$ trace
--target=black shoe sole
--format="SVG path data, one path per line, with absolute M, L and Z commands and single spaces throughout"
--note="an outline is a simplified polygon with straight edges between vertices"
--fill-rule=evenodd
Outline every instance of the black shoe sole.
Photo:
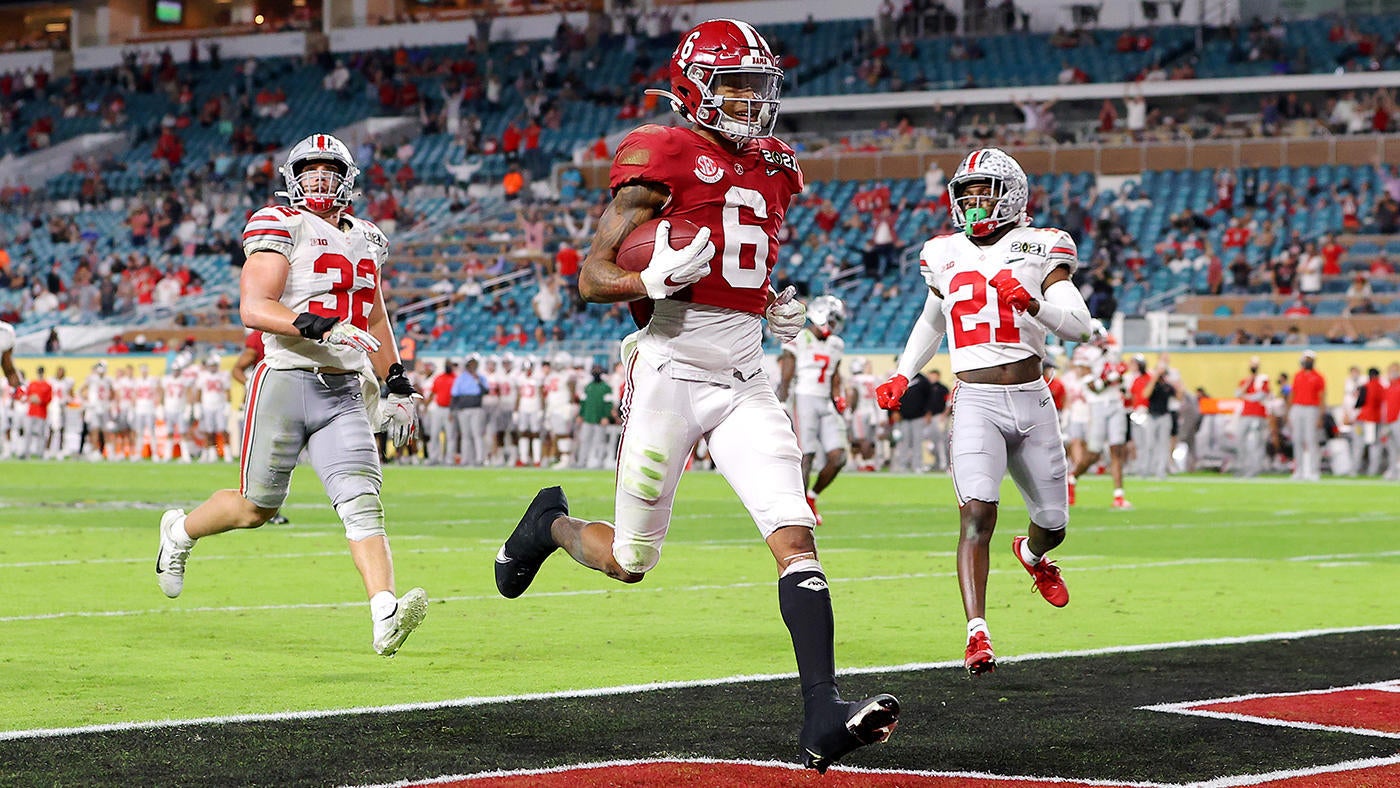
M 504 545 L 505 562 L 498 556 L 495 562 L 495 574 L 498 591 L 503 597 L 511 599 L 519 597 L 527 590 L 543 563 L 557 549 L 548 533 L 552 523 L 559 515 L 568 515 L 568 501 L 561 487 L 554 486 L 539 491 Z
M 861 747 L 886 741 L 897 724 L 900 711 L 899 701 L 892 695 L 880 694 L 856 703 L 844 703 L 846 714 L 843 722 L 838 722 L 839 728 L 828 732 L 819 738 L 823 740 L 809 745 L 804 734 L 803 755 L 803 766 L 824 773 L 830 766 L 849 753 Z M 822 754 L 815 750 L 826 750 Z

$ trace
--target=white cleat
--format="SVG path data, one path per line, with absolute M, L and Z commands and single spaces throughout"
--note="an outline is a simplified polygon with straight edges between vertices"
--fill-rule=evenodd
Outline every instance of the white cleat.
M 171 535 L 171 530 L 176 522 L 185 516 L 185 512 L 180 509 L 165 510 L 160 522 L 160 538 L 155 570 L 160 588 L 168 598 L 177 598 L 182 590 L 185 567 L 193 545 L 180 547 Z
M 397 607 L 392 615 L 380 621 L 374 622 L 374 634 L 373 645 L 375 652 L 385 657 L 393 657 L 407 638 L 425 619 L 428 608 L 426 592 L 421 588 L 413 588 L 397 600 Z

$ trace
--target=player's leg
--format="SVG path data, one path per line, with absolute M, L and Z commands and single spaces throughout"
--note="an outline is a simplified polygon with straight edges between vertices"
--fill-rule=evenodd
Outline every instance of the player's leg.
M 157 572 L 161 589 L 170 597 L 178 596 L 182 589 L 185 565 L 196 541 L 201 538 L 241 528 L 256 528 L 275 515 L 287 495 L 291 472 L 306 439 L 302 394 L 294 371 L 273 371 L 261 366 L 249 383 L 249 403 L 245 418 L 239 489 L 219 490 L 187 515 L 179 509 L 166 510 L 161 519 Z
M 677 380 L 639 364 L 633 364 L 628 382 L 633 400 L 624 416 L 615 497 L 616 524 L 568 516 L 566 499 L 558 486 L 541 490 L 496 557 L 497 588 L 504 597 L 515 598 L 526 590 L 545 559 L 560 547 L 578 563 L 626 583 L 638 583 L 657 562 L 669 526 L 675 490 L 701 429 L 689 417 L 690 387 L 701 385 Z
M 720 415 L 719 423 L 709 432 L 708 445 L 717 470 L 726 478 L 754 520 L 777 562 L 780 612 L 792 640 L 804 702 L 804 723 L 800 739 L 805 766 L 822 771 L 855 748 L 886 740 L 897 722 L 900 704 L 893 696 L 881 694 L 852 704 L 841 700 L 835 678 L 834 655 L 834 620 L 829 589 L 818 557 L 813 535 L 814 519 L 803 500 L 798 446 L 783 411 L 765 376 L 760 376 L 732 393 L 711 387 L 706 393 L 708 420 Z M 732 403 L 722 403 L 724 414 L 713 409 L 720 399 L 731 399 Z
M 821 418 L 819 422 L 819 435 L 820 447 L 826 452 L 825 463 L 814 482 L 811 489 L 813 495 L 818 495 L 828 487 L 847 463 L 848 448 L 844 421 L 840 415 L 832 411 Z
M 1008 446 L 1007 467 L 1026 504 L 1030 520 L 1026 537 L 1016 537 L 1013 541 L 1013 551 L 1032 577 L 1037 591 L 1054 606 L 1063 607 L 1068 601 L 1068 592 L 1054 563 L 1046 559 L 1048 553 L 1064 541 L 1068 519 L 1067 466 L 1062 439 L 1052 407 L 1041 406 L 1044 394 L 1036 391 L 1017 391 L 1012 394 L 1012 404 L 1021 433 L 1021 438 Z
M 954 487 L 958 499 L 960 525 L 956 562 L 960 592 L 967 621 L 968 644 L 965 653 L 965 668 L 974 676 L 995 670 L 995 659 L 985 618 L 987 580 L 990 564 L 990 543 L 996 526 L 1001 482 L 1007 467 L 1006 439 L 1001 421 L 1011 419 L 1004 413 L 1006 398 L 1004 387 L 963 383 L 954 390 L 953 424 L 950 428 L 950 457 Z
M 297 371 L 304 381 L 307 406 L 307 454 L 343 524 L 351 556 L 362 579 L 370 605 L 373 625 L 372 645 L 378 654 L 391 657 L 427 614 L 427 597 L 420 587 L 396 598 L 394 569 L 380 494 L 382 475 L 376 443 L 362 399 L 361 381 L 357 375 L 315 375 Z

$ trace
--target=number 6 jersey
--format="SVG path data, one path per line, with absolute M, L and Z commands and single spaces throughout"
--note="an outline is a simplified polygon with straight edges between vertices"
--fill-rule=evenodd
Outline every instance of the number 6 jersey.
M 659 187 L 670 194 L 658 217 L 687 220 L 710 229 L 715 251 L 709 273 L 695 284 L 656 304 L 653 316 L 645 313 L 648 301 L 633 302 L 639 325 L 651 321 L 641 349 L 654 355 L 712 370 L 731 368 L 750 371 L 763 356 L 757 318 L 765 312 L 769 278 L 778 258 L 778 234 L 793 195 L 803 191 L 803 176 L 790 147 L 772 136 L 749 141 L 737 152 L 721 146 L 689 128 L 648 125 L 634 130 L 620 143 L 609 176 L 613 193 L 634 182 Z M 692 341 L 659 348 L 661 338 L 701 329 L 710 343 Z M 755 316 L 737 322 L 729 309 Z
M 1015 227 L 992 246 L 979 246 L 960 233 L 938 236 L 924 243 L 920 258 L 920 272 L 928 285 L 942 295 L 952 372 L 999 366 L 1032 356 L 1044 357 L 1047 329 L 1029 313 L 1015 314 L 1009 305 L 1001 302 L 991 280 L 1003 271 L 1009 271 L 1036 300 L 1043 299 L 1042 282 L 1057 266 L 1066 265 L 1072 274 L 1077 266 L 1077 250 L 1073 241 L 1066 232 L 1054 228 Z
M 296 313 L 309 312 L 317 316 L 333 317 L 367 331 L 369 316 L 377 297 L 380 267 L 387 261 L 388 243 L 382 232 L 370 221 L 342 214 L 340 228 L 311 213 L 278 204 L 257 211 L 248 221 L 243 236 L 244 251 L 249 256 L 258 251 L 273 251 L 287 258 L 291 266 L 280 302 Z M 330 367 L 363 372 L 368 368 L 368 357 L 362 352 L 346 347 L 319 344 L 306 338 L 265 333 L 265 364 L 275 369 Z

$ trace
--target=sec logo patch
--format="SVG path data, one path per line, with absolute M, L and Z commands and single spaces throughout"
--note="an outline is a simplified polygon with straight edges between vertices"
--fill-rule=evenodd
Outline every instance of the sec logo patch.
M 706 155 L 699 155 L 696 160 L 696 165 L 694 171 L 695 176 L 701 181 L 708 184 L 713 184 L 719 181 L 723 176 L 723 172 L 716 162 L 710 157 Z

